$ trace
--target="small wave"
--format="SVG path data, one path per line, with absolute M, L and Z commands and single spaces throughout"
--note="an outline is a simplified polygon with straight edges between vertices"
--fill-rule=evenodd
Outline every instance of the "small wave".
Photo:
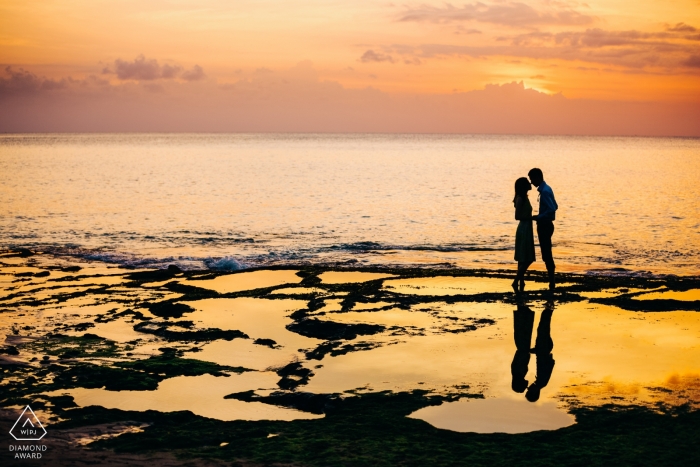
M 482 246 L 453 244 L 443 245 L 398 245 L 384 244 L 368 241 L 363 242 L 343 243 L 327 247 L 328 250 L 364 251 L 385 251 L 389 250 L 406 251 L 425 251 L 448 252 L 465 252 L 469 251 L 478 252 L 485 251 L 505 251 L 512 250 L 513 246 Z
M 248 266 L 232 257 L 228 256 L 221 258 L 217 259 L 213 258 L 207 258 L 203 260 L 204 263 L 208 269 L 226 271 L 235 271 L 244 269 Z
M 617 277 L 641 278 L 646 279 L 666 279 L 675 277 L 679 277 L 674 274 L 658 274 L 647 271 L 637 271 L 624 268 L 609 268 L 605 269 L 595 269 L 589 270 L 584 274 L 591 276 Z

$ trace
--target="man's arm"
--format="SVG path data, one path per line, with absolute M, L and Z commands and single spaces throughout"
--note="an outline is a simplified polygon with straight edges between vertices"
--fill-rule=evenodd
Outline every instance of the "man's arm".
M 537 215 L 532 217 L 535 220 L 553 220 L 555 217 L 555 213 L 558 207 L 554 197 L 552 189 L 548 187 L 540 193 L 540 211 Z

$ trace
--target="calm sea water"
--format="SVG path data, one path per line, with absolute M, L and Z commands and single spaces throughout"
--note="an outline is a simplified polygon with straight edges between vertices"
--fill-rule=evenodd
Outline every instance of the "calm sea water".
M 0 135 L 0 246 L 28 247 L 141 266 L 161 266 L 174 262 L 184 267 L 238 268 L 258 265 L 343 262 L 354 265 L 447 265 L 494 268 L 512 267 L 515 226 L 512 201 L 514 181 L 533 167 L 541 167 L 559 202 L 553 251 L 560 271 L 590 271 L 692 275 L 700 274 L 700 139 L 452 135 L 353 135 L 92 134 L 86 135 Z M 537 207 L 537 191 L 529 193 L 532 204 Z

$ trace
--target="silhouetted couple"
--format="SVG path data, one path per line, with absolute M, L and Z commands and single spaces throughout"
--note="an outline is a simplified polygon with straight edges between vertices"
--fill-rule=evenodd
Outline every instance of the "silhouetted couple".
M 530 180 L 524 177 L 517 179 L 515 183 L 515 196 L 513 201 L 515 208 L 515 219 L 520 221 L 517 228 L 515 246 L 515 259 L 518 263 L 517 275 L 512 285 L 515 292 L 523 291 L 525 286 L 524 276 L 528 268 L 535 260 L 535 251 L 532 221 L 537 221 L 537 232 L 542 258 L 547 268 L 549 279 L 549 289 L 553 290 L 555 286 L 555 266 L 552 254 L 552 237 L 554 230 L 555 213 L 558 208 L 552 189 L 545 183 L 542 171 L 537 168 L 532 168 L 528 174 Z M 527 194 L 532 188 L 531 183 L 536 186 L 539 193 L 539 210 L 537 215 L 532 216 L 532 208 Z
M 551 336 L 551 320 L 554 307 L 553 302 L 548 302 L 541 315 L 534 347 L 530 349 L 535 313 L 526 305 L 520 303 L 514 313 L 514 334 L 516 350 L 511 366 L 512 380 L 512 390 L 518 393 L 525 393 L 525 398 L 532 403 L 540 398 L 540 392 L 549 382 L 555 363 L 552 353 L 553 343 Z M 524 378 L 528 372 L 530 356 L 534 352 L 536 359 L 536 374 L 535 381 L 528 386 L 528 380 Z

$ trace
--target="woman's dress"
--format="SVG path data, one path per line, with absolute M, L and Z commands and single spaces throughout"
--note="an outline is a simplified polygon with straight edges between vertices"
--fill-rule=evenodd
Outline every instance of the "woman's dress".
M 533 224 L 531 219 L 532 213 L 532 207 L 527 196 L 525 196 L 521 205 L 517 216 L 528 220 L 520 220 L 516 231 L 515 248 L 515 254 L 514 259 L 519 262 L 532 262 L 536 260 L 534 243 Z

